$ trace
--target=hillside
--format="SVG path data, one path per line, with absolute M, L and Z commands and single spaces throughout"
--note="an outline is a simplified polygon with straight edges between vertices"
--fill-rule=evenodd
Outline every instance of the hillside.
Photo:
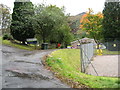
M 83 15 L 87 13 L 85 12 L 83 12 L 79 14 L 74 16 L 69 16 L 68 21 L 69 19 L 69 24 L 72 30 L 70 31 L 74 34 L 78 34 L 77 33 L 80 28 L 79 29 L 80 24 L 80 20 Z

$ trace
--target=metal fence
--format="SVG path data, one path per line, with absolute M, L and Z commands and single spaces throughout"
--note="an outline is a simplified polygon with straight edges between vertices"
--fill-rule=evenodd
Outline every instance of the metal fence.
M 81 52 L 81 72 L 84 72 L 85 73 L 87 67 L 91 62 L 92 56 L 93 58 L 94 52 L 93 43 L 89 43 L 87 44 L 81 44 L 80 48 Z

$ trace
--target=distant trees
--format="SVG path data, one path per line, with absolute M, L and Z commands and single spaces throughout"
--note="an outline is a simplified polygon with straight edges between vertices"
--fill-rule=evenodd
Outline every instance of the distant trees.
M 8 33 L 10 33 L 10 28 L 9 30 L 11 20 L 10 9 L 9 7 L 3 4 L 0 4 L 0 12 L 1 10 L 0 18 L 0 22 L 1 26 L 0 29 L 1 29 L 3 34 Z
M 105 39 L 105 40 L 110 41 L 116 40 L 120 40 L 120 1 L 119 0 L 116 2 L 105 2 L 105 7 L 103 11 L 103 17 L 104 15 L 103 22 L 103 35 Z
M 38 6 L 36 6 L 35 11 L 34 21 L 35 23 L 34 28 L 36 33 L 36 37 L 39 39 L 41 39 L 43 43 L 47 42 L 56 43 L 62 43 L 66 44 L 70 43 L 70 42 L 72 39 L 70 32 L 70 30 L 69 26 L 67 22 L 67 17 L 64 15 L 63 8 L 59 8 L 55 6 L 49 5 L 51 6 L 40 5 Z
M 98 44 L 99 44 L 103 36 L 102 35 L 102 29 L 103 31 L 102 23 L 103 17 L 102 13 L 93 14 L 92 12 L 94 12 L 90 9 L 89 8 L 89 12 L 84 15 L 83 16 L 80 22 L 81 22 L 81 26 L 79 26 L 83 29 L 81 30 L 84 30 L 88 33 L 90 37 L 94 38 L 95 42 Z
M 13 38 L 19 41 L 22 41 L 24 45 L 27 38 L 32 38 L 36 37 L 39 42 L 42 43 L 61 43 L 65 45 L 69 44 L 71 42 L 72 38 L 72 34 L 70 32 L 70 28 L 67 21 L 67 17 L 64 13 L 64 8 L 60 8 L 52 5 L 46 6 L 44 4 L 33 6 L 32 2 L 28 1 L 30 2 L 26 1 L 28 2 L 16 2 L 14 3 L 14 7 L 12 17 L 12 22 L 10 27 L 11 31 L 11 36 L 12 34 Z
M 11 31 L 11 36 L 12 34 L 13 38 L 19 41 L 22 41 L 23 43 L 24 45 L 26 40 L 28 38 L 33 38 L 35 34 L 34 30 L 33 29 L 32 20 L 31 18 L 34 14 L 33 6 L 32 2 L 14 2 L 14 7 L 12 17 L 12 22 L 10 27 Z

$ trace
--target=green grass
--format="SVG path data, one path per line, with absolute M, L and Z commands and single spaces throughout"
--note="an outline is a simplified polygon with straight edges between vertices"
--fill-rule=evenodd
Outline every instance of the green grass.
M 79 83 L 87 86 L 91 88 L 118 88 L 118 78 L 107 77 L 103 77 L 97 76 L 87 75 L 83 73 L 80 72 L 80 50 L 78 49 L 62 49 L 60 50 L 59 50 L 52 52 L 46 60 L 46 63 L 49 64 L 47 65 L 51 67 L 52 71 L 56 72 L 59 75 L 63 77 L 68 79 L 72 79 L 74 82 L 78 82 Z
M 11 41 L 7 40 L 2 40 L 2 37 L 0 37 L 0 42 L 1 40 L 0 44 L 4 44 L 5 45 L 10 46 L 21 49 L 28 50 L 34 50 L 35 48 L 35 46 L 31 45 L 21 45 L 21 44 L 17 42 L 18 43 L 12 43 Z

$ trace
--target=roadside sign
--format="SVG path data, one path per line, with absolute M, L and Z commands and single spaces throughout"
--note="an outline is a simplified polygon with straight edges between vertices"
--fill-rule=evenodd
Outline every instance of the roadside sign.
M 36 38 L 30 38 L 25 40 L 28 42 L 34 41 L 38 41 L 37 40 Z

